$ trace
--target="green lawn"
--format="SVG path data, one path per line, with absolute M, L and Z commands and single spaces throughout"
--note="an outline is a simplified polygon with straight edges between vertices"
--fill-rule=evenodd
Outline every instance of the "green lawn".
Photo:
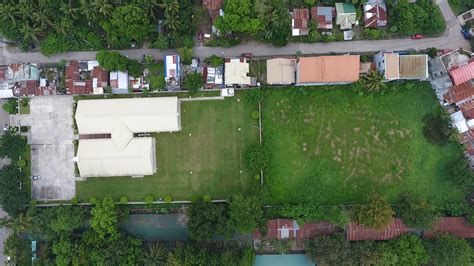
M 117 199 L 125 195 L 131 200 L 137 200 L 142 201 L 146 195 L 151 194 L 158 198 L 169 194 L 176 200 L 190 199 L 191 196 L 209 194 L 215 199 L 223 199 L 235 193 L 245 192 L 251 183 L 256 182 L 250 173 L 245 170 L 243 163 L 243 154 L 249 144 L 258 141 L 258 135 L 257 122 L 250 118 L 250 112 L 258 107 L 246 102 L 241 92 L 234 97 L 223 100 L 181 102 L 181 117 L 182 131 L 173 133 L 157 133 L 157 162 L 158 170 L 156 175 L 145 177 L 141 179 L 132 179 L 128 177 L 112 177 L 88 178 L 87 181 L 76 182 L 76 192 L 79 197 L 86 200 L 93 196 L 98 197 L 111 196 Z
M 455 14 L 455 15 L 459 15 L 473 8 L 474 8 L 474 1 L 470 0 L 448 0 L 448 2 L 452 9 Z
M 30 112 L 29 99 L 24 99 L 20 100 L 20 114 L 29 114 Z M 27 102 L 25 105 L 25 101 Z
M 313 200 L 322 204 L 365 203 L 369 196 L 376 194 L 383 195 L 391 202 L 396 202 L 400 192 L 407 191 L 424 196 L 433 201 L 456 201 L 461 199 L 462 193 L 454 186 L 446 182 L 447 177 L 446 162 L 460 151 L 458 144 L 452 144 L 442 147 L 429 144 L 422 134 L 422 116 L 440 107 L 428 83 L 419 83 L 409 90 L 401 90 L 381 96 L 359 96 L 345 86 L 320 87 L 303 89 L 270 90 L 263 103 L 263 126 L 264 140 L 271 148 L 271 158 L 269 167 L 265 173 L 265 186 L 269 189 L 272 203 L 290 202 L 295 203 Z

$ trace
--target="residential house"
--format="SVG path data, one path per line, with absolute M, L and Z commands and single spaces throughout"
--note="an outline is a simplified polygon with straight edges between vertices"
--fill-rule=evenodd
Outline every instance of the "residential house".
M 364 27 L 369 28 L 376 28 L 385 27 L 387 24 L 387 8 L 384 0 L 369 0 L 363 5 L 364 15 Z
M 309 10 L 305 8 L 301 8 L 303 9 L 293 9 L 293 11 L 291 15 L 292 17 L 292 36 L 303 36 L 308 35 L 309 31 L 309 25 L 308 25 L 310 17 Z
M 410 232 L 412 230 L 408 226 L 403 223 L 402 219 L 396 217 L 391 224 L 385 229 L 381 230 L 375 230 L 356 223 L 357 222 L 352 222 L 347 225 L 346 237 L 349 241 L 372 240 L 388 240 L 399 237 L 399 236 Z
M 211 19 L 212 24 L 214 23 L 216 19 L 220 16 L 224 16 L 223 6 L 224 0 L 203 0 L 202 5 L 206 8 Z M 213 25 L 212 26 L 212 33 L 219 35 L 220 34 L 217 28 Z
M 296 69 L 296 59 L 280 58 L 276 58 L 267 60 L 267 83 L 273 85 L 287 85 L 295 83 Z
M 180 81 L 180 59 L 179 55 L 167 55 L 166 57 L 165 55 L 164 65 L 164 69 L 165 81 L 168 87 L 175 88 L 175 87 L 179 87 Z
M 380 241 L 393 239 L 408 233 L 416 233 L 421 234 L 425 237 L 430 238 L 439 233 L 449 233 L 459 238 L 474 238 L 474 226 L 469 225 L 465 217 L 439 217 L 432 230 L 421 231 L 420 229 L 408 227 L 400 218 L 395 218 L 392 223 L 382 230 L 377 230 L 363 226 L 353 222 L 346 226 L 346 237 L 349 241 L 372 240 Z
M 428 73 L 428 56 L 425 54 L 412 55 L 402 54 L 394 52 L 381 52 L 374 55 L 374 60 L 377 70 L 384 75 L 385 80 L 397 80 L 401 79 L 412 80 L 427 80 L 429 76 Z
M 110 72 L 110 85 L 112 89 L 112 93 L 118 94 L 122 94 L 130 92 L 129 91 L 129 77 L 128 72 L 116 71 L 112 71 L 114 72 Z
M 449 70 L 448 72 L 453 84 L 455 85 L 459 85 L 466 82 L 474 79 L 474 58 L 467 63 L 458 67 L 454 67 Z
M 296 85 L 312 85 L 335 84 L 345 84 L 354 82 L 359 80 L 360 62 L 360 55 L 341 55 L 339 56 L 329 56 L 307 57 L 301 57 L 297 65 L 297 70 Z
M 38 66 L 35 64 L 11 64 L 0 67 L 0 98 L 10 98 L 16 96 L 20 96 L 22 91 L 29 90 L 27 91 L 35 90 L 38 86 L 39 78 L 40 80 Z
M 303 245 L 305 240 L 314 238 L 319 236 L 332 234 L 341 230 L 336 225 L 323 221 L 306 223 L 300 226 L 296 220 L 290 219 L 268 219 L 266 226 L 266 234 L 264 235 L 258 230 L 253 233 L 254 246 L 263 248 L 264 249 L 269 247 L 262 243 L 273 239 L 284 240 L 295 240 L 295 245 L 294 250 L 303 250 Z
M 333 27 L 333 17 L 335 17 L 335 8 L 331 7 L 325 7 L 320 6 L 316 7 L 312 7 L 311 10 L 311 18 L 316 24 L 318 29 L 327 30 L 331 30 Z
M 336 24 L 339 25 L 342 30 L 348 29 L 352 29 L 352 25 L 356 24 L 357 22 L 357 18 L 355 6 L 353 4 L 345 3 L 337 3 L 335 4 L 337 16 L 336 17 Z
M 219 88 L 223 87 L 224 83 L 223 84 L 224 78 L 224 71 L 223 66 L 215 67 L 210 67 L 208 66 L 203 68 L 203 76 L 206 81 L 205 87 L 209 89 L 214 88 Z
M 458 16 L 458 19 L 461 25 L 463 26 L 468 22 L 474 20 L 474 9 L 472 9 Z
M 251 77 L 249 75 L 249 64 L 246 58 L 235 58 L 233 59 L 225 59 L 225 85 L 228 87 L 238 86 L 243 87 L 252 85 Z
M 66 93 L 75 95 L 88 94 L 103 94 L 103 87 L 107 86 L 108 82 L 108 72 L 99 66 L 99 63 L 96 61 L 70 61 L 66 63 L 65 70 L 65 81 Z

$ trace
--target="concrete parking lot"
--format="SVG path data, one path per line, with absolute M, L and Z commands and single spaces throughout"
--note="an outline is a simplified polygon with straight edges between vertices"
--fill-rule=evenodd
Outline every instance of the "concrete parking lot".
M 73 141 L 74 134 L 73 127 L 73 112 L 72 108 L 73 100 L 71 96 L 52 96 L 48 97 L 36 97 L 31 99 L 30 104 L 30 114 L 11 117 L 12 124 L 31 127 L 28 136 L 28 142 L 31 146 L 31 171 L 32 175 L 40 176 L 39 180 L 32 180 L 32 198 L 39 200 L 68 200 L 75 196 L 74 152 Z

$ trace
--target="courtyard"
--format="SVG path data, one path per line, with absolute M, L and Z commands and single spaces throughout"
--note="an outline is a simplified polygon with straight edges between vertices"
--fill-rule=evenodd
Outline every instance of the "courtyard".
M 446 165 L 460 150 L 459 145 L 454 143 L 441 147 L 428 143 L 422 133 L 423 124 L 422 119 L 425 114 L 440 108 L 436 98 L 428 83 L 412 83 L 403 85 L 395 85 L 397 90 L 383 95 L 359 95 L 346 86 L 309 88 L 288 88 L 268 91 L 263 104 L 263 128 L 264 140 L 270 148 L 270 164 L 265 173 L 265 185 L 270 191 L 270 203 L 293 203 L 313 201 L 320 204 L 339 204 L 364 203 L 373 195 L 385 196 L 390 202 L 395 203 L 400 192 L 410 192 L 427 198 L 432 201 L 461 201 L 461 191 L 447 181 L 449 174 L 446 170 Z
M 252 120 L 250 115 L 251 111 L 258 109 L 258 105 L 249 103 L 245 100 L 244 92 L 238 92 L 235 97 L 219 100 L 181 101 L 181 124 L 182 128 L 180 132 L 154 134 L 156 141 L 156 161 L 158 169 L 156 174 L 141 178 L 121 177 L 89 177 L 84 181 L 76 181 L 77 196 L 86 201 L 92 197 L 99 197 L 110 196 L 118 200 L 121 196 L 125 196 L 131 201 L 142 201 L 146 195 L 153 195 L 157 200 L 167 195 L 171 195 L 174 200 L 188 200 L 193 196 L 200 196 L 209 195 L 214 199 L 224 199 L 233 194 L 241 192 L 245 193 L 251 184 L 257 182 L 245 168 L 243 164 L 243 155 L 248 145 L 258 141 L 258 124 L 256 120 Z
M 31 182 L 32 194 L 32 198 L 36 200 L 69 200 L 75 196 L 74 155 L 73 140 L 72 97 L 68 96 L 51 96 L 49 97 L 35 97 L 30 100 L 30 113 L 15 116 L 11 116 L 11 126 L 26 126 L 30 129 L 27 135 L 28 142 L 30 150 L 25 157 L 28 161 L 30 151 L 31 153 L 31 175 L 40 176 L 39 180 L 29 180 L 24 182 Z

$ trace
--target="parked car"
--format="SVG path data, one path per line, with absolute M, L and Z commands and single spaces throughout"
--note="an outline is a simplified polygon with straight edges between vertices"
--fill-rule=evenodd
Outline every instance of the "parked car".
M 30 178 L 32 178 L 32 180 L 39 180 L 41 177 L 38 175 L 34 175 Z
M 241 57 L 249 58 L 253 57 L 253 54 L 251 53 L 243 53 L 242 52 Z
M 421 39 L 425 38 L 425 36 L 420 34 L 415 34 L 410 37 L 413 39 Z
M 465 39 L 469 39 L 473 36 L 472 35 L 469 31 L 468 29 L 464 28 L 461 30 L 461 33 Z

